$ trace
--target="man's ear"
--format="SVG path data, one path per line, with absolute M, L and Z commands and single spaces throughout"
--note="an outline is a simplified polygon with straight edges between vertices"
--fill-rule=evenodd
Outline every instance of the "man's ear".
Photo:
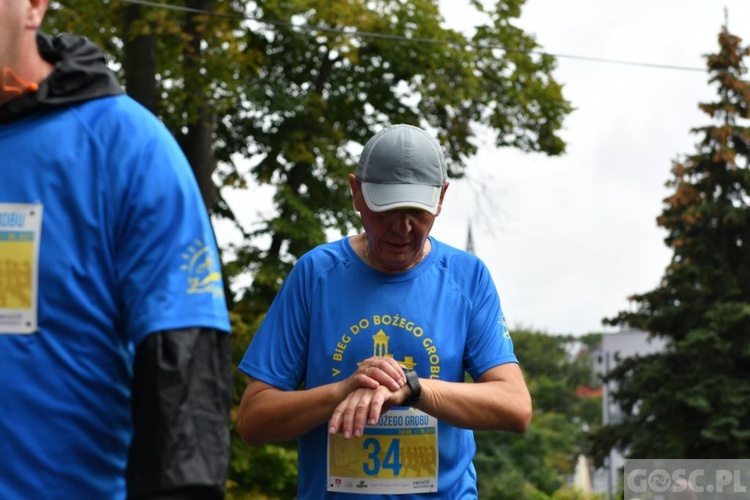
M 358 212 L 361 212 L 361 203 L 363 202 L 361 192 L 361 186 L 359 182 L 354 174 L 349 174 L 348 180 L 349 180 L 351 194 L 352 196 L 352 201 L 354 209 Z
M 444 201 L 445 194 L 447 190 L 449 185 L 449 181 L 446 180 L 441 190 L 439 202 L 437 210 L 435 215 L 436 217 L 441 213 L 443 201 Z
M 50 0 L 27 0 L 28 4 L 28 8 L 25 27 L 30 30 L 34 30 L 35 31 L 39 29 L 43 20 Z

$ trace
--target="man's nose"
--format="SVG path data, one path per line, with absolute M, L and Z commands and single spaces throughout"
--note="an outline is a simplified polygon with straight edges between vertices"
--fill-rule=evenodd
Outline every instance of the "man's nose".
M 409 233 L 411 231 L 413 222 L 410 213 L 406 210 L 399 210 L 394 214 L 394 218 L 393 225 L 394 229 L 400 233 L 405 234 Z

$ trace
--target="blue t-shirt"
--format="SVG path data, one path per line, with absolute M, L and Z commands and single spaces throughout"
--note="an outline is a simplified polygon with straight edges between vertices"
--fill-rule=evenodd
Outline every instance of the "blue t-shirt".
M 130 399 L 133 361 L 136 347 L 150 332 L 194 326 L 230 330 L 214 236 L 193 173 L 173 137 L 155 117 L 129 97 L 122 95 L 97 99 L 52 112 L 36 115 L 0 128 L 0 324 L 0 377 L 0 498 L 116 499 L 126 497 L 125 471 L 132 430 Z M 42 215 L 38 259 L 8 241 L 23 218 Z M 37 305 L 37 328 L 29 334 L 8 331 L 13 309 L 25 309 Z M 39 288 L 32 288 L 35 271 Z
M 359 362 L 371 356 L 390 356 L 413 367 L 421 377 L 463 383 L 467 370 L 475 380 L 491 367 L 517 361 L 503 315 L 497 291 L 486 266 L 476 257 L 430 238 L 432 250 L 420 264 L 400 274 L 381 273 L 366 265 L 352 249 L 348 239 L 320 246 L 300 258 L 282 287 L 239 366 L 248 375 L 283 390 L 295 390 L 303 383 L 310 388 L 341 381 L 355 371 Z M 474 432 L 438 422 L 438 493 L 393 496 L 401 500 L 412 498 L 470 498 L 476 495 L 476 478 L 472 461 L 475 451 Z M 351 498 L 350 494 L 327 492 L 326 426 L 322 425 L 299 438 L 299 497 L 304 499 Z

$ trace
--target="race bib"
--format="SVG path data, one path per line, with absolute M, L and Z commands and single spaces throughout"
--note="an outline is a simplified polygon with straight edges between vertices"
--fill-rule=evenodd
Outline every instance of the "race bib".
M 414 408 L 395 408 L 382 415 L 377 424 L 365 427 L 362 437 L 345 440 L 342 434 L 329 435 L 327 453 L 328 475 L 328 491 L 364 494 L 408 494 L 437 492 L 438 460 L 438 432 L 437 419 Z
M 39 248 L 41 234 L 42 204 L 6 204 L 0 203 L 0 334 L 28 334 L 37 331 Z

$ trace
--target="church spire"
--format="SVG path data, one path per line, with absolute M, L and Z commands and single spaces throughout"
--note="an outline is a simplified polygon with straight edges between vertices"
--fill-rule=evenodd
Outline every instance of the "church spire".
M 475 254 L 474 245 L 472 234 L 471 226 L 471 222 L 469 220 L 468 229 L 466 248 L 466 251 L 472 254 Z

